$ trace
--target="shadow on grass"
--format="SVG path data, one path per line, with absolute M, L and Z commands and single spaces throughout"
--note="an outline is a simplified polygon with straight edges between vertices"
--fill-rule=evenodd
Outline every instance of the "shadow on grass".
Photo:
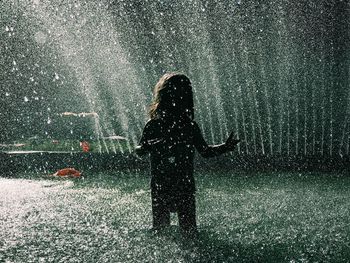
M 264 244 L 260 242 L 247 244 L 230 238 L 211 229 L 202 229 L 196 239 L 190 239 L 182 237 L 176 226 L 171 226 L 168 230 L 161 234 L 164 238 L 161 240 L 170 239 L 180 247 L 182 252 L 182 257 L 185 262 L 261 262 L 343 262 L 350 256 L 350 252 L 343 249 L 337 249 L 325 251 L 322 245 L 314 247 L 314 251 L 310 251 L 309 244 L 301 242 L 296 244 L 291 244 L 287 242 Z M 158 245 L 162 245 L 160 240 Z
M 227 238 L 209 229 L 201 230 L 197 238 L 186 238 L 181 235 L 177 226 L 174 225 L 161 232 L 155 233 L 148 229 L 139 230 L 129 234 L 134 237 L 139 235 L 148 240 L 148 245 L 153 244 L 153 249 L 156 247 L 160 248 L 162 255 L 159 260 L 169 261 L 169 254 L 173 248 L 169 247 L 169 244 L 177 245 L 181 252 L 178 251 L 174 257 L 181 255 L 182 260 L 185 262 L 254 262 L 290 262 L 293 258 L 287 255 L 291 253 L 286 245 L 281 245 L 269 248 L 265 247 L 262 248 L 261 244 L 253 244 L 249 246 L 243 244 L 239 242 L 231 241 Z
M 283 246 L 271 248 L 262 248 L 261 244 L 252 244 L 248 246 L 237 241 L 233 241 L 216 233 L 211 230 L 202 230 L 200 233 L 198 238 L 194 240 L 181 239 L 181 244 L 184 249 L 188 250 L 192 250 L 192 252 L 186 254 L 186 262 L 282 262 L 286 260 L 285 255 L 288 254 L 288 248 Z

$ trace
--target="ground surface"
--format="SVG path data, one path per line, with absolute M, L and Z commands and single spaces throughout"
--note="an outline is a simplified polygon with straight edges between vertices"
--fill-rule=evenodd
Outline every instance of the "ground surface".
M 51 179 L 43 175 L 28 175 L 17 178 L 0 178 L 0 262 L 349 262 L 350 252 L 350 176 L 327 174 L 269 173 L 215 172 L 197 173 L 198 222 L 200 227 L 200 234 L 197 240 L 186 240 L 181 237 L 176 226 L 176 216 L 173 217 L 173 226 L 162 234 L 155 234 L 149 230 L 151 226 L 150 196 L 146 172 L 115 172 L 111 173 L 88 174 L 86 179 Z

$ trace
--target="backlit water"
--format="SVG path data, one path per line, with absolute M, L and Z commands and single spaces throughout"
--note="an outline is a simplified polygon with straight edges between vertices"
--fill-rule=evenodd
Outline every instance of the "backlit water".
M 195 94 L 196 117 L 209 143 L 220 143 L 232 129 L 243 140 L 237 149 L 237 154 L 273 155 L 349 155 L 350 126 L 349 45 L 350 5 L 348 1 L 328 0 L 305 0 L 294 2 L 280 0 L 266 1 L 183 0 L 177 1 L 89 1 L 7 0 L 2 3 L 0 25 L 2 60 L 0 67 L 3 78 L 0 89 L 1 111 L 0 142 L 24 141 L 33 136 L 56 139 L 87 137 L 91 136 L 100 144 L 100 151 L 108 151 L 109 141 L 102 138 L 120 134 L 128 138 L 130 151 L 139 138 L 146 119 L 147 106 L 151 101 L 152 88 L 163 72 L 178 71 L 187 74 L 192 81 Z M 95 112 L 97 117 L 79 119 L 60 116 L 64 112 Z

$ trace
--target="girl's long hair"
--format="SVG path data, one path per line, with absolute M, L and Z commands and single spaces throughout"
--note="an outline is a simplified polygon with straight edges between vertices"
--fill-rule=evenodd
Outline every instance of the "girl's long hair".
M 161 118 L 163 112 L 171 109 L 168 107 L 169 103 L 169 93 L 176 94 L 176 89 L 182 89 L 186 97 L 187 98 L 183 98 L 182 104 L 183 103 L 188 105 L 185 105 L 186 114 L 192 121 L 194 118 L 194 111 L 193 94 L 189 78 L 185 75 L 180 73 L 173 72 L 164 74 L 159 80 L 155 86 L 153 92 L 153 101 L 150 106 L 149 111 L 149 115 L 151 119 Z

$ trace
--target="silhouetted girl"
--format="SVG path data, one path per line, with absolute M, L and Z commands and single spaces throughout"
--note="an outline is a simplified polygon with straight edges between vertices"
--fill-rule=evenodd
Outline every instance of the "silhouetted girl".
M 168 73 L 161 77 L 154 89 L 154 99 L 149 112 L 150 118 L 145 127 L 139 145 L 136 149 L 136 153 L 140 155 L 146 153 L 150 153 L 151 169 L 151 189 L 153 220 L 153 225 L 154 229 L 160 229 L 170 225 L 170 212 L 177 212 L 178 216 L 180 229 L 186 234 L 192 234 L 197 232 L 195 208 L 195 185 L 193 171 L 193 164 L 195 149 L 204 157 L 214 157 L 233 150 L 235 146 L 239 141 L 234 139 L 232 133 L 225 143 L 220 145 L 210 146 L 206 143 L 197 124 L 194 120 L 193 94 L 190 80 L 185 75 L 176 73 Z

